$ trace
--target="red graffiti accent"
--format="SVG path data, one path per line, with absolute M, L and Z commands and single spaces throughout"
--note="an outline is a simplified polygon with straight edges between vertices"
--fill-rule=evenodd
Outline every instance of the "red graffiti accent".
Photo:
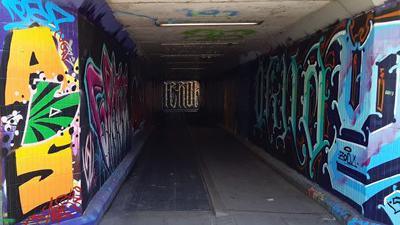
M 71 218 L 76 217 L 76 214 L 82 212 L 80 207 L 81 203 L 81 188 L 77 186 L 68 194 L 60 196 L 55 199 L 52 198 L 41 210 L 41 213 L 32 215 L 22 222 L 21 223 L 22 225 L 41 224 L 48 224 L 57 223 Z
M 329 32 L 329 36 L 325 39 L 324 40 L 321 45 L 321 52 L 322 52 L 324 56 L 328 50 L 329 52 L 329 49 L 328 48 L 331 41 L 336 34 L 341 31 L 346 29 L 347 21 L 348 20 L 343 20 L 343 21 L 336 25 L 335 24 L 335 28 L 331 31 Z
M 310 188 L 306 190 L 306 195 L 310 197 L 314 196 L 315 190 L 313 187 Z
M 361 166 L 366 167 L 370 164 L 371 158 L 369 158 L 365 160 L 361 165 Z
M 368 150 L 366 154 L 364 154 L 363 158 L 365 159 L 362 163 L 361 165 L 366 167 L 369 166 L 372 157 L 379 154 L 383 145 L 387 143 L 388 143 L 392 142 L 395 138 L 394 132 L 390 134 L 385 135 L 387 136 L 383 136 L 384 138 L 384 140 L 382 140 L 376 143 L 370 143 L 368 146 L 367 150 Z
M 325 65 L 327 68 L 334 69 L 337 64 L 336 59 L 336 55 L 334 51 L 330 51 L 325 58 Z
M 97 71 L 94 64 L 89 64 L 86 68 L 86 80 L 88 89 L 86 90 L 89 97 L 89 104 L 91 109 L 96 109 L 93 111 L 98 113 L 94 113 L 90 116 L 93 117 L 94 122 L 92 122 L 95 127 L 96 131 L 98 131 L 98 133 L 101 137 L 103 135 L 103 131 L 101 128 L 101 121 L 105 121 L 106 113 L 105 108 L 103 102 L 97 102 L 96 96 L 97 96 L 101 95 L 104 91 L 103 82 L 101 74 L 97 72 Z
M 58 42 L 59 48 L 62 51 L 61 56 L 62 61 L 63 61 L 74 67 L 74 66 L 76 59 L 73 54 L 72 45 L 72 43 L 68 42 L 69 41 L 63 39 L 63 34 L 59 31 L 54 34 L 54 37 L 58 38 L 59 44 Z M 57 34 L 58 36 L 58 37 L 56 36 Z
M 60 44 L 60 47 L 62 51 L 62 60 L 65 61 L 69 55 L 71 48 L 71 47 L 67 41 L 63 40 Z
M 337 180 L 337 184 L 340 185 L 346 185 L 346 184 L 348 180 L 349 179 L 345 176 L 343 176 L 343 177 Z
M 317 60 L 315 55 L 311 55 L 309 59 L 310 60 L 310 64 L 312 64 L 316 63 L 316 59 Z
M 357 43 L 364 44 L 372 28 L 371 26 L 374 16 L 372 12 L 370 12 L 362 15 L 352 20 L 351 21 L 349 29 L 351 39 L 353 44 Z
M 325 199 L 325 195 L 321 192 L 317 190 L 313 187 L 311 187 L 307 189 L 305 194 L 309 197 L 315 200 L 323 200 Z

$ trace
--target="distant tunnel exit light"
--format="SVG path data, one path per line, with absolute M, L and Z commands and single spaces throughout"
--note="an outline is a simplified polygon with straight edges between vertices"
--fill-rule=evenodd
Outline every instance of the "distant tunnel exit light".
M 197 81 L 164 81 L 163 86 L 163 108 L 164 112 L 198 112 L 200 105 L 200 83 Z

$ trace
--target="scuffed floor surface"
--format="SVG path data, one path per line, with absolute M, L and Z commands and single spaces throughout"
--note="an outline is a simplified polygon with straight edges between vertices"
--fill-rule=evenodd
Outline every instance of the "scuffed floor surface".
M 102 220 L 102 225 L 220 225 L 314 225 L 337 224 L 333 217 L 317 204 L 311 200 L 282 178 L 235 139 L 221 129 L 217 128 L 195 127 L 189 127 L 174 122 L 172 125 L 157 129 L 152 135 L 130 176 L 126 181 L 111 207 Z M 223 207 L 223 214 L 216 218 L 212 212 L 212 207 L 203 180 L 208 183 L 209 191 L 212 199 L 217 202 L 216 207 Z M 200 171 L 207 171 L 203 179 Z

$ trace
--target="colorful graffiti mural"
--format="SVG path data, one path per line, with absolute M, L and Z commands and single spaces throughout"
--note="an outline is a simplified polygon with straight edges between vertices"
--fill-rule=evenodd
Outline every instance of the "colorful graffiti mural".
M 78 14 L 78 9 L 62 7 L 51 1 L 29 0 L 2 0 L 0 6 L 1 27 L 0 32 L 0 129 L 1 151 L 1 223 L 8 224 L 51 224 L 78 217 L 82 214 L 89 201 L 118 165 L 129 147 L 129 137 L 131 133 L 128 103 L 128 57 L 123 58 L 122 51 L 116 41 L 108 37 L 102 30 L 86 20 L 84 16 Z M 77 34 L 97 36 L 91 39 L 97 41 L 103 34 L 101 43 L 93 42 L 88 46 Z M 95 55 L 80 55 L 80 50 L 88 49 Z
M 104 46 L 101 64 L 101 69 L 97 67 L 93 60 L 89 58 L 86 64 L 84 78 L 85 91 L 87 100 L 87 104 L 89 115 L 89 120 L 91 131 L 86 138 L 85 152 L 95 152 L 95 149 L 101 150 L 103 165 L 109 176 L 119 163 L 122 152 L 119 151 L 126 150 L 127 139 L 129 132 L 129 123 L 127 101 L 128 72 L 126 63 L 123 67 L 122 62 L 117 68 L 115 62 L 115 56 L 110 60 L 106 46 Z M 85 154 L 87 156 L 83 158 L 83 170 L 86 178 L 91 177 L 95 177 L 93 166 L 92 156 Z M 93 180 L 87 178 L 87 186 L 89 190 Z
M 1 110 L 0 131 L 2 155 L 2 166 L 3 202 L 2 213 L 4 220 L 19 224 L 49 224 L 76 217 L 82 213 L 80 188 L 81 184 L 79 158 L 79 117 L 80 107 L 78 53 L 78 47 L 73 44 L 77 42 L 77 35 L 71 31 L 77 28 L 75 21 L 76 12 L 69 9 L 63 9 L 50 2 L 44 3 L 40 1 L 12 1 L 2 0 L 0 7 L 0 11 L 9 11 L 9 17 L 1 16 L 3 20 L 11 22 L 5 24 L 0 32 L 3 52 L 0 68 L 0 106 Z M 68 54 L 65 49 L 68 44 Z
M 105 34 L 99 36 L 100 30 L 89 22 L 83 18 L 79 18 L 79 31 L 83 38 L 80 38 L 79 42 L 81 53 L 82 82 L 81 117 L 81 130 L 82 178 L 83 208 L 85 207 L 94 195 L 110 176 L 117 167 L 127 153 L 129 148 L 130 138 L 134 131 L 132 124 L 131 117 L 137 109 L 129 108 L 128 105 L 131 93 L 138 94 L 140 90 L 129 90 L 130 79 L 128 79 L 129 71 L 129 60 L 124 51 L 111 39 Z M 136 123 L 141 124 L 143 113 L 136 119 Z M 140 130 L 138 126 L 136 131 Z M 135 106 L 139 107 L 140 103 Z M 139 84 L 135 85 L 139 88 Z
M 106 46 L 104 46 L 102 56 L 101 69 L 97 67 L 93 60 L 90 57 L 87 61 L 85 69 L 84 82 L 88 105 L 90 108 L 90 123 L 94 134 L 97 138 L 103 152 L 107 167 L 114 168 L 116 166 L 112 160 L 115 153 L 108 151 L 121 149 L 123 143 L 126 143 L 126 134 L 129 133 L 129 129 L 127 101 L 128 71 L 127 65 L 120 64 L 117 69 L 114 55 L 112 55 L 112 60 L 110 60 Z
M 285 160 L 307 176 L 351 203 L 362 213 L 369 218 L 387 223 L 398 224 L 400 220 L 398 194 L 397 186 L 400 182 L 399 168 L 400 154 L 397 150 L 400 142 L 399 109 L 397 105 L 400 101 L 397 90 L 400 84 L 400 39 L 400 22 L 396 16 L 399 11 L 376 14 L 369 12 L 352 19 L 346 20 L 319 34 L 288 48 L 277 49 L 269 56 L 259 57 L 258 71 L 255 77 L 254 125 L 252 135 L 254 141 L 266 145 L 269 152 Z

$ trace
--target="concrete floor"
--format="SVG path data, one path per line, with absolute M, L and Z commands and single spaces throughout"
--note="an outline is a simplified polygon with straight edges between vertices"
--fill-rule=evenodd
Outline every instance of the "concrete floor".
M 267 165 L 251 153 L 248 149 L 220 128 L 186 126 L 183 122 L 165 125 L 152 134 L 131 174 L 121 189 L 109 210 L 105 215 L 101 223 L 103 225 L 133 224 L 138 225 L 281 225 L 303 225 L 337 224 L 334 218 L 326 211 L 282 178 Z M 218 217 L 214 216 L 213 209 L 218 213 Z

